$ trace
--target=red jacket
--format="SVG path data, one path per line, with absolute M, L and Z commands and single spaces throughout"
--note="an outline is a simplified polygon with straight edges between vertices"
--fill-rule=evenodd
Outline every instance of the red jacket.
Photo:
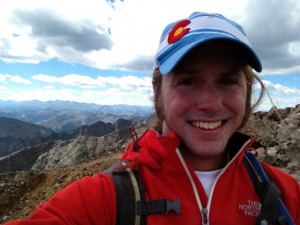
M 243 154 L 249 148 L 252 141 L 239 134 L 234 135 L 230 143 L 231 160 L 218 177 L 208 198 L 199 180 L 189 165 L 184 162 L 178 149 L 179 139 L 172 131 L 168 136 L 159 136 L 154 130 L 148 130 L 139 141 L 139 151 L 133 151 L 131 144 L 121 158 L 139 161 L 138 167 L 142 178 L 147 199 L 155 200 L 163 198 L 172 201 L 176 198 L 180 199 L 180 215 L 173 213 L 151 215 L 147 217 L 147 225 L 183 225 L 198 225 L 207 222 L 211 225 L 254 225 L 259 207 L 259 200 L 246 170 L 242 162 Z M 114 186 L 110 178 L 105 174 L 98 174 L 91 177 L 86 177 L 71 184 L 56 194 L 46 202 L 36 208 L 34 213 L 26 220 L 10 222 L 4 225 L 23 224 L 39 225 L 44 224 L 51 225 L 69 224 L 92 225 L 115 225 L 116 199 Z M 274 167 L 264 164 L 265 169 L 271 174 L 273 180 L 281 190 L 283 199 L 296 224 L 300 225 L 300 186 L 295 179 Z M 201 213 L 205 207 L 207 214 L 205 219 Z

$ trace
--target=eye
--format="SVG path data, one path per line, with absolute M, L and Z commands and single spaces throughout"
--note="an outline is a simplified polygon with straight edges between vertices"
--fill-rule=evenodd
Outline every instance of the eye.
M 238 82 L 236 78 L 232 78 L 228 77 L 230 78 L 224 78 L 222 79 L 222 83 L 228 85 L 234 85 L 238 84 Z
M 239 83 L 239 76 L 233 75 L 225 75 L 227 76 L 223 76 L 219 79 L 219 83 L 230 86 L 234 85 L 238 85 Z
M 178 81 L 178 85 L 181 86 L 190 86 L 195 84 L 196 82 L 196 80 L 192 77 L 185 77 L 187 78 L 183 78 Z

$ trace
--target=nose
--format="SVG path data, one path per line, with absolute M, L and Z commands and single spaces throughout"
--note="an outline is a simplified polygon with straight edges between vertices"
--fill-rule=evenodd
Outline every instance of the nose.
M 196 96 L 195 94 L 196 102 L 196 106 L 198 110 L 200 110 L 208 112 L 213 113 L 217 112 L 221 110 L 223 106 L 223 97 L 221 91 L 214 85 L 202 85 L 198 90 Z

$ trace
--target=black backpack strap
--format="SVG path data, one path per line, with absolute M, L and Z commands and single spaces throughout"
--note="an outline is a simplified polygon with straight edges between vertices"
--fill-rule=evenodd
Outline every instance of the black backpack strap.
M 138 202 L 137 203 L 137 214 L 146 216 L 152 214 L 166 214 L 170 211 L 172 211 L 176 214 L 180 214 L 180 201 L 179 199 L 175 199 L 172 201 L 171 202 L 166 199 L 167 198 L 161 198 L 163 199 L 148 201 L 142 200 Z
M 137 206 L 136 202 L 137 202 L 144 198 L 143 193 L 140 189 L 140 181 L 137 177 L 137 172 L 131 169 L 125 169 L 127 170 L 122 170 L 114 172 L 112 178 L 116 187 L 117 207 L 116 224 L 119 225 L 123 224 L 130 225 L 145 225 L 145 216 L 137 214 Z
M 280 197 L 280 191 L 274 183 L 269 177 L 266 172 L 261 165 L 258 159 L 250 152 L 246 152 L 243 158 L 243 163 L 248 173 L 256 191 L 256 192 L 260 198 L 261 202 L 261 207 L 260 214 L 257 219 L 257 225 L 265 224 L 266 225 L 270 224 L 277 225 L 295 225 L 295 224 L 288 211 L 284 205 Z
M 105 171 L 106 174 L 110 175 L 114 183 L 116 190 L 116 225 L 146 225 L 146 216 L 153 214 L 165 214 L 172 210 L 175 214 L 180 214 L 180 203 L 179 199 L 175 199 L 171 202 L 164 198 L 155 200 L 146 201 L 143 187 L 142 182 L 140 175 L 138 171 L 132 168 L 126 168 L 126 164 L 131 163 L 128 161 L 120 161 Z
M 120 161 L 114 165 L 104 172 L 111 176 L 115 186 L 116 190 L 116 225 L 146 225 L 145 215 L 137 215 L 137 202 L 143 200 L 144 200 L 144 192 L 142 186 L 141 179 L 138 172 L 134 169 L 123 167 L 130 162 L 128 161 Z

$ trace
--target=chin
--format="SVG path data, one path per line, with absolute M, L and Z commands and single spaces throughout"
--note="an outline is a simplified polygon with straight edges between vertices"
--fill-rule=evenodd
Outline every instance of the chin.
M 207 144 L 209 143 L 198 142 L 200 143 L 196 143 L 193 145 L 186 145 L 183 147 L 185 150 L 190 152 L 198 157 L 205 158 L 209 158 L 217 156 L 224 152 L 226 144 L 222 144 L 220 143 L 216 145 L 216 142 Z

